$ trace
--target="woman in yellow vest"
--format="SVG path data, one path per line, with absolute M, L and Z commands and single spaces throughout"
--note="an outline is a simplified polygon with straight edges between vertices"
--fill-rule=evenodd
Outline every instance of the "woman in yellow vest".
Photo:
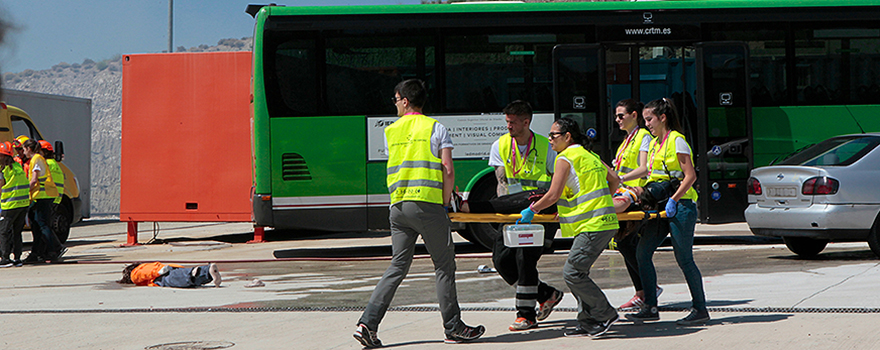
M 65 179 L 63 171 L 55 159 L 54 150 L 50 142 L 43 140 L 39 140 L 38 142 L 41 148 L 40 152 L 46 161 L 52 178 L 58 192 L 58 196 L 52 202 L 57 205 L 61 203 L 64 192 L 64 183 Z M 54 205 L 53 210 L 54 212 Z
M 34 219 L 31 223 L 34 234 L 34 241 L 31 252 L 24 262 L 57 261 L 67 250 L 60 242 L 50 226 L 54 214 L 53 207 L 53 202 L 59 194 L 47 162 L 40 152 L 41 147 L 37 141 L 30 139 L 23 144 L 26 155 L 30 157 L 29 168 L 29 190 L 32 210 Z
M 563 271 L 565 281 L 578 303 L 578 328 L 564 332 L 567 337 L 589 336 L 594 338 L 603 335 L 619 318 L 617 311 L 611 306 L 602 290 L 588 276 L 591 267 L 618 229 L 618 220 L 612 203 L 611 190 L 618 187 L 619 178 L 610 167 L 603 163 L 595 153 L 586 149 L 582 145 L 586 141 L 575 121 L 565 118 L 556 121 L 551 127 L 549 135 L 550 145 L 558 153 L 555 163 L 555 170 L 549 190 L 541 199 L 522 211 L 522 221 L 530 222 L 536 213 L 556 202 L 563 237 L 575 237 Z
M 626 184 L 630 189 L 645 185 L 647 179 L 643 176 L 637 177 L 630 174 L 634 172 L 645 172 L 647 165 L 648 151 L 652 137 L 646 126 L 642 115 L 643 103 L 633 99 L 625 99 L 618 102 L 615 109 L 615 120 L 618 124 L 620 129 L 626 132 L 626 137 L 617 149 L 611 165 L 620 177 L 621 191 Z M 644 300 L 644 292 L 638 270 L 636 251 L 639 235 L 631 231 L 638 227 L 638 222 L 632 222 L 628 224 L 621 224 L 621 228 L 615 236 L 614 243 L 623 257 L 635 290 L 635 295 L 628 301 L 618 308 L 622 309 L 629 309 L 640 307 Z M 662 292 L 662 288 L 657 287 L 657 296 Z
M 628 319 L 638 322 L 660 320 L 657 309 L 656 282 L 656 273 L 652 260 L 654 252 L 667 235 L 671 235 L 671 239 L 676 260 L 686 279 L 692 298 L 692 309 L 687 316 L 677 321 L 678 325 L 691 325 L 704 324 L 710 319 L 707 309 L 701 274 L 693 259 L 693 246 L 696 217 L 696 206 L 697 194 L 692 186 L 696 180 L 692 152 L 681 131 L 681 127 L 675 107 L 671 100 L 664 98 L 652 101 L 645 106 L 643 113 L 648 128 L 655 138 L 651 143 L 648 158 L 648 166 L 645 171 L 649 176 L 648 183 L 667 181 L 674 177 L 681 180 L 680 186 L 667 202 L 665 208 L 667 219 L 650 220 L 642 233 L 637 250 L 639 273 L 645 294 L 644 304 L 638 313 L 625 315 Z
M 22 266 L 21 256 L 22 252 L 22 232 L 29 205 L 28 180 L 21 165 L 14 161 L 14 147 L 9 141 L 0 143 L 0 177 L 0 210 L 0 252 L 2 256 L 0 260 L 0 267 Z M 14 259 L 9 259 L 11 254 Z

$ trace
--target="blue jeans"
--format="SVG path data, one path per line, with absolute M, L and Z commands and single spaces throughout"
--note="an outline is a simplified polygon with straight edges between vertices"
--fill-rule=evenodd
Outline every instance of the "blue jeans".
M 203 285 L 213 281 L 213 279 L 209 272 L 209 265 L 203 265 L 203 266 L 188 268 L 182 268 L 172 267 L 168 274 L 158 277 L 153 281 L 158 285 L 164 287 L 189 288 Z M 193 276 L 192 271 L 194 269 L 199 269 L 195 276 Z
M 658 306 L 656 291 L 657 281 L 655 268 L 652 260 L 653 254 L 668 234 L 671 234 L 671 240 L 676 260 L 685 277 L 692 298 L 693 308 L 702 311 L 706 311 L 706 303 L 701 274 L 693 259 L 693 247 L 696 218 L 696 208 L 694 202 L 690 200 L 680 200 L 677 206 L 677 215 L 671 219 L 651 220 L 646 224 L 636 249 L 639 272 L 645 295 L 645 304 L 649 306 Z
M 53 199 L 38 199 L 31 204 L 31 209 L 34 213 L 34 221 L 31 223 L 34 240 L 31 251 L 33 253 L 37 253 L 39 257 L 46 259 L 54 259 L 59 253 L 63 247 L 59 240 L 52 230 L 50 225 L 54 215 Z

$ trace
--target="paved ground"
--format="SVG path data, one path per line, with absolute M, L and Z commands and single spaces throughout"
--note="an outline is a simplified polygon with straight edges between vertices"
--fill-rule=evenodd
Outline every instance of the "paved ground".
M 0 312 L 4 321 L 0 331 L 0 341 L 5 349 L 143 349 L 162 344 L 203 341 L 203 348 L 262 349 L 356 349 L 361 347 L 350 337 L 360 310 L 344 308 L 362 306 L 388 261 L 277 261 L 275 251 L 309 248 L 383 246 L 390 242 L 385 232 L 320 235 L 294 239 L 269 231 L 269 243 L 246 244 L 252 227 L 246 224 L 160 223 L 157 238 L 166 243 L 124 248 L 118 246 L 125 241 L 125 224 L 111 221 L 91 221 L 73 229 L 67 263 L 0 269 Z M 649 347 L 659 349 L 775 347 L 781 349 L 829 348 L 872 349 L 880 344 L 875 324 L 880 320 L 880 299 L 870 297 L 880 286 L 880 267 L 864 243 L 833 244 L 816 260 L 797 260 L 781 245 L 698 245 L 695 254 L 702 269 L 713 322 L 704 327 L 677 327 L 674 320 L 685 315 L 680 311 L 661 312 L 662 321 L 643 325 L 621 322 L 602 340 L 562 338 L 563 327 L 574 327 L 574 300 L 567 296 L 554 314 L 536 330 L 519 334 L 506 331 L 512 319 L 512 291 L 497 275 L 477 273 L 476 267 L 489 261 L 486 253 L 459 254 L 457 279 L 464 321 L 487 326 L 487 335 L 477 344 L 443 345 L 439 312 L 412 307 L 433 306 L 429 291 L 433 282 L 429 259 L 418 259 L 395 300 L 395 309 L 388 313 L 380 328 L 380 338 L 390 347 L 408 349 L 460 347 L 478 349 L 498 349 L 525 346 L 530 349 Z M 127 262 L 154 260 L 190 263 L 217 261 L 225 278 L 221 288 L 177 289 L 120 286 L 114 282 Z M 679 274 L 663 272 L 676 270 L 670 251 L 661 250 L 655 258 L 663 287 L 660 305 L 671 311 L 686 308 L 690 298 Z M 608 251 L 594 267 L 594 275 L 614 305 L 625 302 L 633 293 L 620 269 L 617 253 Z M 697 227 L 699 237 L 750 237 L 744 224 Z M 542 259 L 541 274 L 558 285 L 559 277 L 553 277 L 565 254 L 555 254 Z M 140 242 L 147 242 L 153 237 L 152 224 L 141 224 Z M 265 281 L 266 287 L 244 288 L 254 277 Z M 155 349 L 199 349 L 193 345 Z

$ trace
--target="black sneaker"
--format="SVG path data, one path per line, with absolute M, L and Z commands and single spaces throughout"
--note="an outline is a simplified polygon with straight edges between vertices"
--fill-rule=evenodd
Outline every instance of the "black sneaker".
M 0 260 L 0 268 L 5 268 L 14 266 L 13 265 L 13 261 L 8 259 L 4 259 Z
M 453 344 L 472 341 L 477 339 L 481 337 L 485 332 L 485 327 L 481 325 L 474 327 L 469 326 L 465 325 L 461 330 L 446 335 L 444 342 L 448 344 Z
M 382 346 L 381 341 L 377 338 L 377 333 L 371 330 L 363 323 L 359 323 L 356 330 L 352 336 L 357 340 L 366 348 L 376 348 Z
M 646 321 L 656 321 L 660 319 L 658 311 L 656 306 L 646 306 L 641 308 L 639 312 L 634 314 L 626 314 L 625 318 L 638 324 L 642 323 Z
M 564 336 L 567 337 L 579 337 L 588 336 L 589 334 L 588 330 L 579 326 L 575 328 L 575 329 L 564 332 Z
M 27 258 L 25 258 L 23 262 L 25 263 L 32 264 L 43 262 L 45 260 L 41 259 L 37 254 L 30 253 Z
M 587 329 L 588 335 L 592 338 L 596 338 L 601 336 L 607 332 L 613 324 L 619 320 L 619 315 L 616 314 L 613 318 L 610 319 L 598 324 L 591 327 Z
M 692 308 L 687 316 L 683 318 L 676 321 L 676 324 L 688 326 L 693 325 L 702 325 L 706 323 L 711 319 L 707 310 L 698 311 L 698 310 Z
M 18 259 L 16 259 L 13 261 L 13 265 L 16 267 L 22 267 L 23 265 L 23 264 L 22 260 Z

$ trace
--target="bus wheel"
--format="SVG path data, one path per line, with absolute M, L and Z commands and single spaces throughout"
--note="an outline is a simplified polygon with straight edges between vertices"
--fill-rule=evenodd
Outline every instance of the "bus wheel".
M 495 223 L 467 223 L 467 234 L 462 234 L 462 237 L 491 251 L 494 245 L 495 240 L 501 235 L 503 224 Z M 482 177 L 474 186 L 471 190 L 469 196 L 469 201 L 486 201 L 498 196 L 496 191 L 497 181 L 493 172 Z
M 55 215 L 51 223 L 52 229 L 58 239 L 63 245 L 68 239 L 70 231 L 70 226 L 73 217 L 69 198 L 65 198 L 60 204 L 56 205 Z

